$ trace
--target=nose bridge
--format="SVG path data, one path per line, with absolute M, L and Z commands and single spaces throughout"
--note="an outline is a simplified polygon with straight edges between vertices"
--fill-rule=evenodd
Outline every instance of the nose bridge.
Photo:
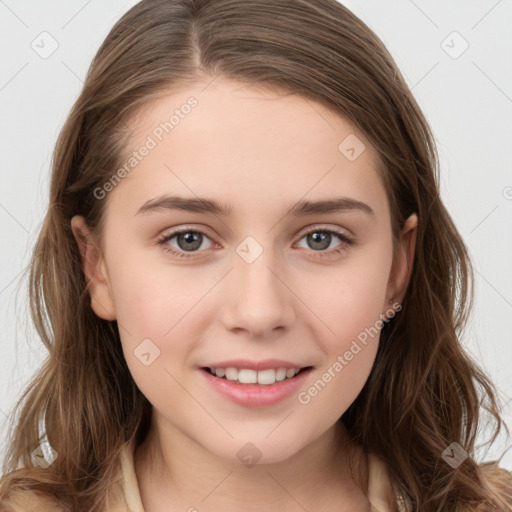
M 235 248 L 236 252 L 231 277 L 230 296 L 228 302 L 228 328 L 242 328 L 255 334 L 262 334 L 275 328 L 288 326 L 293 319 L 293 307 L 291 299 L 292 294 L 284 284 L 285 276 L 283 275 L 281 262 L 275 251 L 270 247 L 265 247 L 253 237 L 247 237 Z M 272 237 L 267 237 L 267 242 Z

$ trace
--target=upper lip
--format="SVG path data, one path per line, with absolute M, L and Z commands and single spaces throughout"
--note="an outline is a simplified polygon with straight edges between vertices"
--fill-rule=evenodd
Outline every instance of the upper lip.
M 220 368 L 224 368 L 248 369 L 258 371 L 281 368 L 290 369 L 301 369 L 312 365 L 306 365 L 278 359 L 267 359 L 259 361 L 256 361 L 244 359 L 237 359 L 235 360 L 231 360 L 221 361 L 202 366 L 202 368 L 206 367 L 215 369 Z

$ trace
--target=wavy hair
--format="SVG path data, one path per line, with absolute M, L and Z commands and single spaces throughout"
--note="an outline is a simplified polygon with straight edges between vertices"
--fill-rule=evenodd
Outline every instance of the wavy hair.
M 106 201 L 97 200 L 94 194 L 120 166 L 129 134 L 126 123 L 149 101 L 175 87 L 194 83 L 200 78 L 221 76 L 251 85 L 290 91 L 319 102 L 356 125 L 375 147 L 390 206 L 394 238 L 398 236 L 407 217 L 414 212 L 419 217 L 414 265 L 401 312 L 382 329 L 377 357 L 364 388 L 339 421 L 343 421 L 353 442 L 381 457 L 387 465 L 400 509 L 411 512 L 512 510 L 512 475 L 494 463 L 478 464 L 475 443 L 483 412 L 496 424 L 491 444 L 503 426 L 496 387 L 463 348 L 461 338 L 473 304 L 473 271 L 465 244 L 440 198 L 438 159 L 432 132 L 396 64 L 382 42 L 360 19 L 334 0 L 145 0 L 132 7 L 113 27 L 93 59 L 82 90 L 61 131 L 53 154 L 49 204 L 28 271 L 31 317 L 49 355 L 14 407 L 0 489 L 0 509 L 10 511 L 27 491 L 71 511 L 101 512 L 115 476 L 120 452 L 127 442 L 141 443 L 150 425 L 151 405 L 133 381 L 123 356 L 117 324 L 95 316 L 70 220 L 75 215 L 83 215 L 95 235 L 101 234 Z M 59 456 L 46 470 L 35 464 L 31 453 L 46 439 Z M 442 459 L 442 451 L 455 441 L 469 454 L 455 470 Z

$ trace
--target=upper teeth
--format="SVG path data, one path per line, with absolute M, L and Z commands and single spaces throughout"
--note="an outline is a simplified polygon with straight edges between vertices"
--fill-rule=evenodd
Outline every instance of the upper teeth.
M 211 369 L 211 372 L 215 374 L 218 377 L 224 377 L 228 380 L 233 381 L 237 380 L 241 383 L 256 383 L 265 385 L 269 385 L 273 384 L 277 381 L 281 381 L 285 379 L 294 377 L 301 369 L 288 369 L 282 368 L 257 371 L 249 369 L 238 369 L 231 367 L 228 368 L 221 368 Z

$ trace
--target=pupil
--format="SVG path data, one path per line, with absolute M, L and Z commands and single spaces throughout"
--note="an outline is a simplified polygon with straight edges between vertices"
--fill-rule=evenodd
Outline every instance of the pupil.
M 330 243 L 330 237 L 331 237 L 330 233 L 315 232 L 308 235 L 308 237 L 310 242 L 312 242 L 312 246 L 313 248 L 322 249 L 329 247 Z M 315 244 L 320 244 L 320 246 L 315 246 Z
M 192 250 L 197 249 L 201 246 L 201 234 L 196 232 L 187 232 L 181 233 L 178 237 L 178 243 L 181 249 L 185 250 L 190 249 Z M 192 247 L 188 246 L 189 247 L 183 247 L 181 241 L 185 241 L 186 244 L 192 244 Z

